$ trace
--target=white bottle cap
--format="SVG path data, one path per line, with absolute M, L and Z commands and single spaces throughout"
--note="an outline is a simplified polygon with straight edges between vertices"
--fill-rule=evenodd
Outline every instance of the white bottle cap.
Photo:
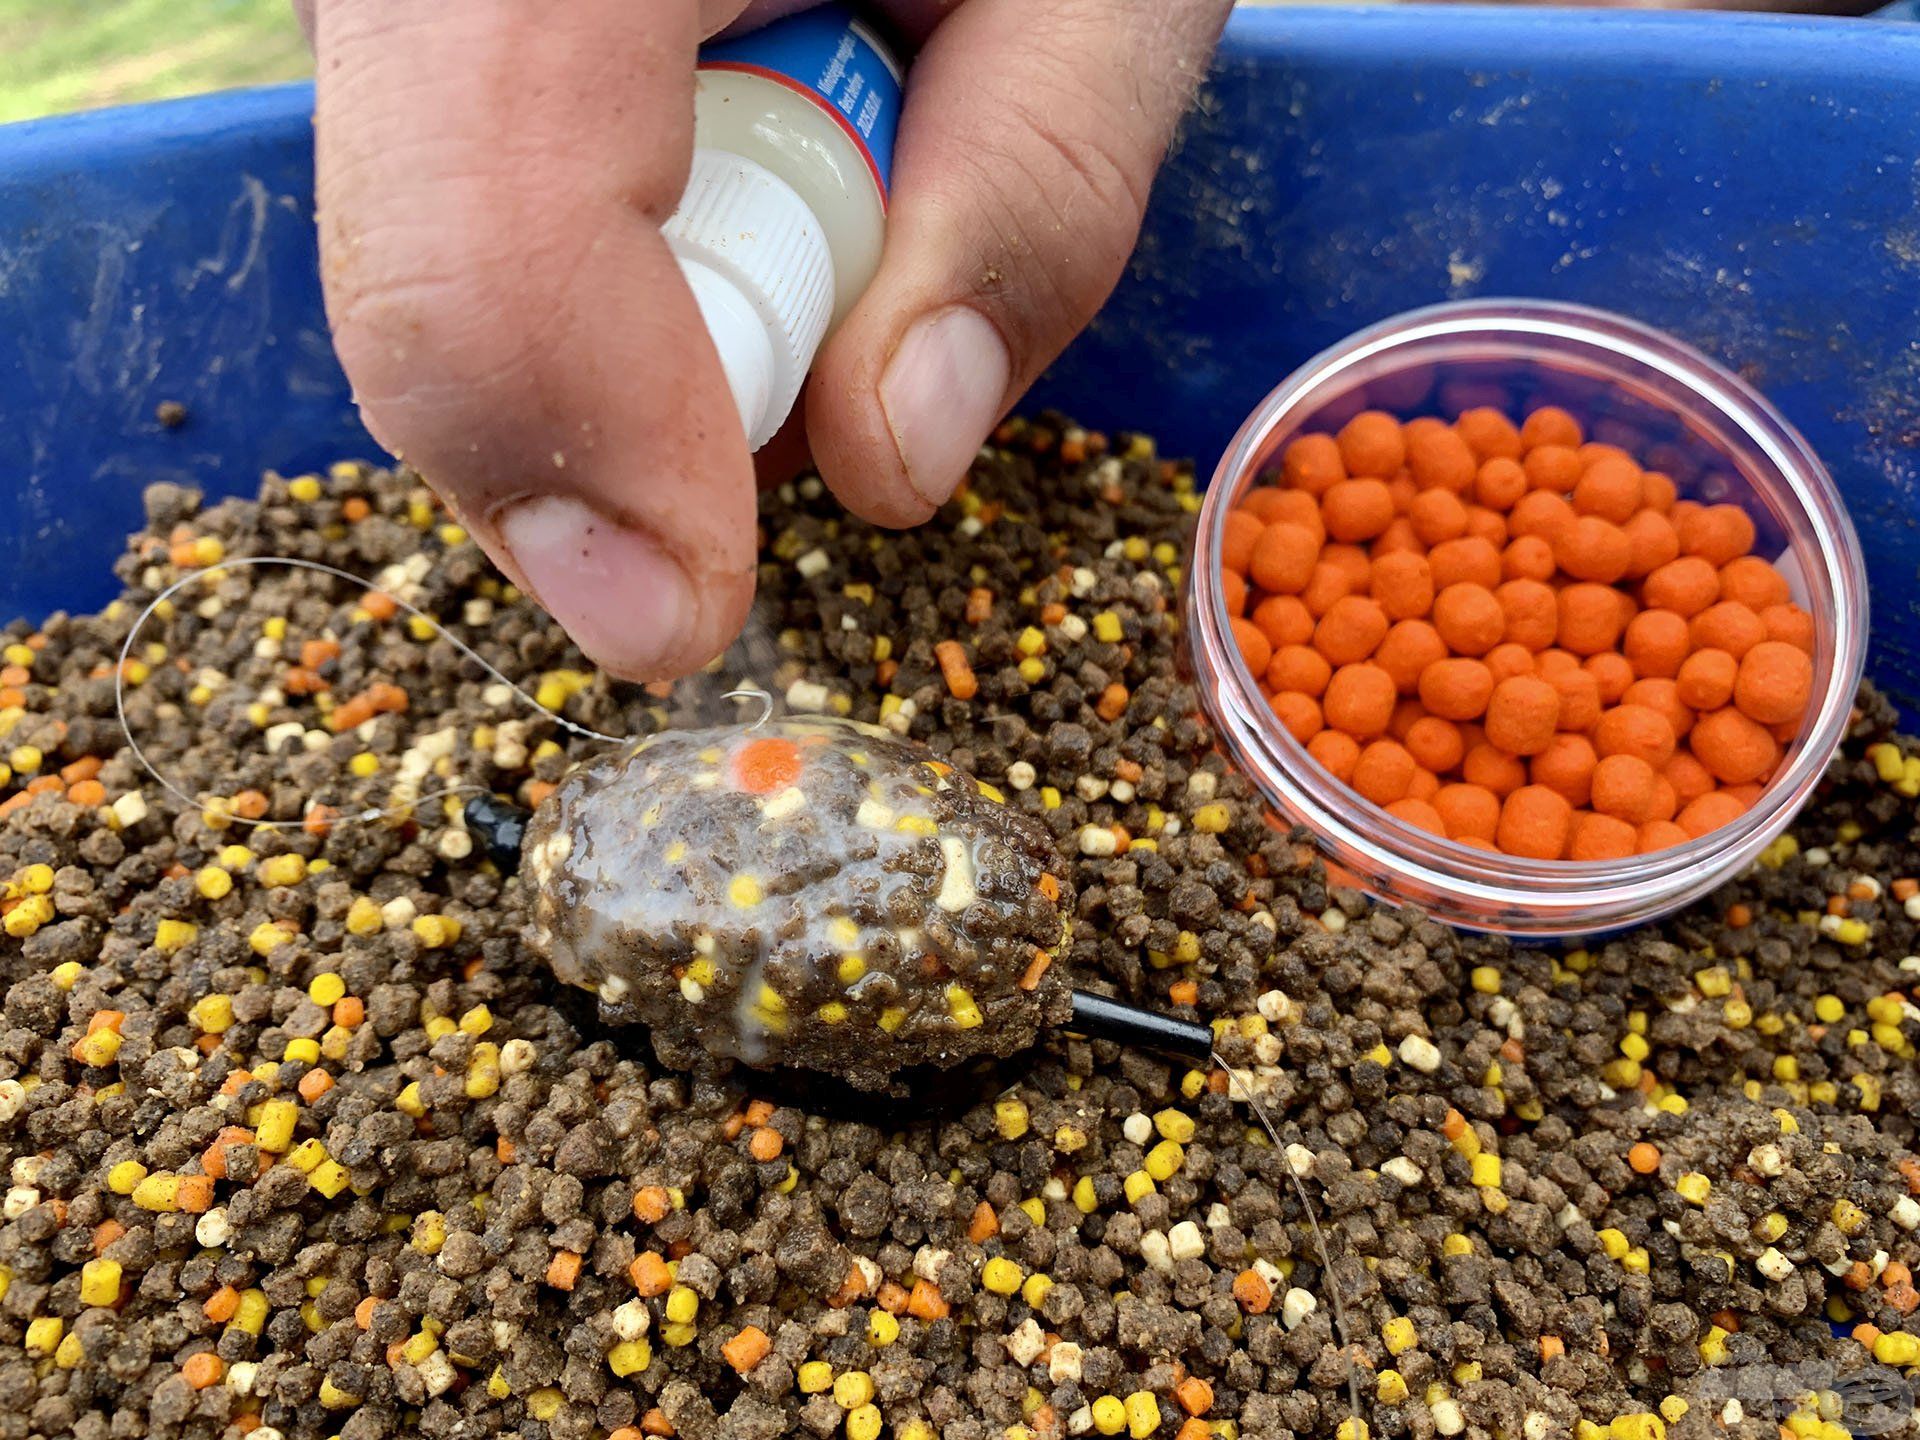
M 787 419 L 826 331 L 834 304 L 834 267 L 822 228 L 809 206 L 791 186 L 757 162 L 719 150 L 697 149 L 681 203 L 662 229 L 697 300 L 732 389 L 751 448 L 758 451 Z

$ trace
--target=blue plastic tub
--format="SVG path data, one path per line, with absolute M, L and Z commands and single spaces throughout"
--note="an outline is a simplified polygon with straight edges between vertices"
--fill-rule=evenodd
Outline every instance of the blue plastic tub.
M 1873 676 L 1916 715 L 1920 708 L 1920 53 L 1920 28 L 1902 22 L 1413 7 L 1247 11 L 1232 22 L 1214 80 L 1160 184 L 1133 271 L 1099 320 L 1035 392 L 1097 426 L 1148 428 L 1207 469 L 1250 408 L 1297 363 L 1360 326 L 1420 304 L 1479 293 L 1557 297 L 1621 310 L 1692 342 L 1753 380 L 1807 436 L 1840 481 L 1864 540 L 1874 585 Z M 0 528 L 0 615 L 98 605 L 113 592 L 108 563 L 139 518 L 138 489 L 164 477 L 225 494 L 251 491 L 262 468 L 293 470 L 376 450 L 355 419 L 324 328 L 311 211 L 310 90 L 289 86 L 0 129 L 0 396 L 8 522 Z M 168 432 L 153 417 L 161 400 L 184 402 L 191 420 Z

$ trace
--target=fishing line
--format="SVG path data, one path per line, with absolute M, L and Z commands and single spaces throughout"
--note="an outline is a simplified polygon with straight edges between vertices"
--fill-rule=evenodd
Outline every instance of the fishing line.
M 439 619 L 361 576 L 322 562 L 290 557 L 258 556 L 227 559 L 180 578 L 159 592 L 138 615 L 122 644 L 115 674 L 115 712 L 127 746 L 146 774 L 169 795 L 187 807 L 204 808 L 206 802 L 191 795 L 162 773 L 135 738 L 126 714 L 126 674 L 132 650 L 144 626 L 165 603 L 182 590 L 204 583 L 206 577 L 225 570 L 279 566 L 321 574 L 353 585 L 368 593 L 384 593 L 396 606 L 429 625 L 435 633 L 519 698 L 527 707 L 552 720 L 560 728 L 584 740 L 615 744 L 626 743 L 631 737 L 607 734 L 548 710 L 523 688 L 448 629 Z M 424 794 L 415 799 L 343 815 L 334 821 L 369 822 L 386 818 L 410 816 L 417 806 L 456 795 L 490 793 L 487 787 L 476 784 L 454 786 Z M 290 829 L 303 827 L 307 821 L 264 820 L 228 814 L 227 819 L 259 829 Z M 764 695 L 758 691 L 735 692 Z
M 1271 1140 L 1305 1213 L 1321 1257 L 1324 1289 L 1330 1302 L 1335 1328 L 1348 1365 L 1347 1377 L 1351 1411 L 1356 1422 L 1362 1419 L 1354 1347 L 1340 1290 L 1334 1276 L 1330 1250 L 1313 1204 L 1301 1178 L 1286 1155 L 1284 1144 L 1268 1111 L 1255 1096 L 1251 1085 L 1215 1051 L 1211 1059 L 1229 1076 L 1230 1091 L 1235 1089 L 1254 1113 Z

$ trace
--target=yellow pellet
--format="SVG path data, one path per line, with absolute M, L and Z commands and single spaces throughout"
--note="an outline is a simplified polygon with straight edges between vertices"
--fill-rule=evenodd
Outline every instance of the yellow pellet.
M 608 1353 L 607 1359 L 608 1365 L 615 1375 L 623 1378 L 644 1370 L 651 1363 L 652 1355 L 650 1342 L 643 1338 L 617 1343 Z
M 24 1348 L 28 1354 L 51 1356 L 61 1342 L 64 1332 L 64 1321 L 58 1317 L 39 1317 L 28 1322 L 24 1338 Z
M 680 1324 L 691 1324 L 698 1313 L 699 1298 L 696 1292 L 685 1286 L 676 1285 L 669 1292 L 665 1305 L 665 1316 L 668 1321 Z
M 298 1106 L 290 1100 L 271 1100 L 262 1105 L 260 1121 L 256 1128 L 255 1144 L 261 1149 L 276 1153 L 283 1153 L 291 1146 L 293 1132 L 298 1118 Z
M 1403 1315 L 1388 1320 L 1381 1327 L 1382 1339 L 1389 1352 L 1397 1356 L 1417 1344 L 1418 1336 L 1412 1321 Z
M 857 1407 L 848 1413 L 845 1426 L 848 1440 L 877 1440 L 882 1428 L 882 1417 L 877 1407 L 869 1403 Z
M 1152 1435 L 1161 1423 L 1161 1414 L 1157 1398 L 1150 1391 L 1135 1391 L 1127 1397 L 1123 1405 L 1130 1440 L 1143 1440 Z
M 460 923 L 451 916 L 436 914 L 416 916 L 410 926 L 413 933 L 427 949 L 440 949 L 452 945 L 459 939 L 462 929 Z
M 140 1161 L 128 1159 L 117 1163 L 109 1169 L 107 1180 L 108 1188 L 115 1193 L 125 1196 L 131 1195 L 148 1174 L 147 1168 Z
M 1018 1291 L 1024 1279 L 1024 1274 L 1019 1265 L 1003 1257 L 996 1257 L 988 1260 L 982 1268 L 981 1281 L 983 1287 L 992 1293 L 1004 1296 L 1011 1295 Z
M 832 1390 L 835 1401 L 844 1409 L 850 1411 L 871 1402 L 874 1394 L 874 1385 L 870 1375 L 866 1371 L 855 1370 L 842 1373 L 833 1381 Z
M 1091 1405 L 1091 1412 L 1095 1429 L 1102 1435 L 1115 1435 L 1125 1428 L 1127 1419 L 1124 1404 L 1116 1397 L 1108 1395 L 1096 1398 Z
M 877 1347 L 883 1347 L 891 1344 L 898 1339 L 900 1328 L 898 1320 L 885 1310 L 875 1309 L 869 1315 L 867 1333 L 868 1342 Z
M 797 1370 L 797 1384 L 803 1394 L 821 1394 L 832 1386 L 834 1377 L 831 1365 L 824 1361 L 813 1360 L 802 1363 Z
M 79 1291 L 80 1300 L 84 1305 L 105 1307 L 115 1304 L 119 1297 L 123 1269 L 119 1262 L 104 1258 L 96 1258 L 86 1262 L 82 1267 Z

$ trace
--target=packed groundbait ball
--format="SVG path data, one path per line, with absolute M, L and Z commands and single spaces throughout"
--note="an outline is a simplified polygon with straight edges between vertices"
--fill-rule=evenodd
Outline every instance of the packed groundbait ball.
M 1042 1024 L 1067 1019 L 1072 1003 L 1053 955 L 1069 936 L 1058 854 L 1045 824 L 1008 806 L 1006 795 L 878 726 L 827 718 L 665 732 L 593 759 L 573 770 L 529 822 L 522 863 L 534 890 L 532 943 L 562 981 L 596 992 L 605 1019 L 647 1023 L 662 1062 L 688 1069 L 702 1053 L 754 1065 L 798 1065 L 832 1074 L 861 1089 L 882 1089 L 899 1069 L 1011 1054 L 1032 1044 Z
M 1579 947 L 1513 949 L 1332 888 L 1305 843 L 1267 826 L 1245 782 L 1227 771 L 1176 663 L 1181 560 L 1198 497 L 1145 440 L 1010 424 L 936 523 L 899 535 L 854 524 L 809 480 L 765 499 L 759 613 L 772 646 L 658 693 L 609 688 L 438 513 L 415 477 L 348 464 L 204 510 L 183 490 L 156 486 L 107 611 L 12 626 L 0 640 L 0 1016 L 0 1437 L 431 1437 L 990 1440 L 1493 1436 L 1522 1440 L 1911 1433 L 1920 1186 L 1914 1143 L 1920 760 L 1870 695 L 1822 794 L 1754 871 L 1662 925 Z M 444 789 L 468 783 L 536 807 L 585 750 L 397 607 L 415 602 L 572 722 L 627 736 L 739 717 L 717 698 L 747 678 L 773 687 L 786 712 L 875 723 L 997 789 L 1068 858 L 1074 930 L 1055 960 L 1080 983 L 1217 1026 L 1221 1051 L 1277 1118 L 1274 1146 L 1216 1072 L 1046 1030 L 1003 1094 L 895 1129 L 777 1104 L 756 1074 L 691 1081 L 609 1032 L 583 1033 L 526 940 L 530 886 L 491 867 Z M 234 552 L 322 558 L 376 580 L 377 596 L 318 574 L 212 569 L 149 622 L 128 662 L 129 721 L 164 773 L 208 804 L 177 813 L 129 759 L 113 715 L 113 667 L 133 619 L 163 587 Z M 413 798 L 411 820 L 355 825 L 343 817 Z M 1323 1265 L 1292 1177 L 1317 1207 L 1332 1259 Z M 1344 1353 L 1331 1320 L 1337 1295 L 1354 1341 Z

